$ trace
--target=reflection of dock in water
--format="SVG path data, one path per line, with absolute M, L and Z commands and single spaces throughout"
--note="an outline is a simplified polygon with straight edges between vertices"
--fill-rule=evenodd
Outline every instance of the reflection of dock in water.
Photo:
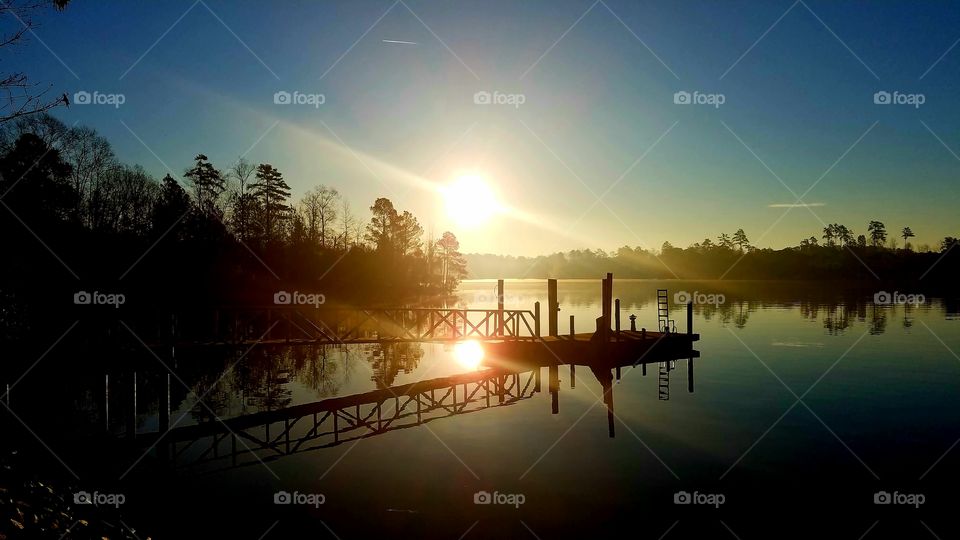
M 238 466 L 265 461 L 296 453 L 339 445 L 346 442 L 425 424 L 436 419 L 475 412 L 492 407 L 508 405 L 530 398 L 540 390 L 540 369 L 514 372 L 494 368 L 480 371 L 433 379 L 295 406 L 200 424 L 175 428 L 168 431 L 137 436 L 144 444 L 156 445 L 157 456 L 162 460 L 170 460 L 174 468 L 210 464 L 216 468 Z
M 208 468 L 217 469 L 242 466 L 318 449 L 331 447 L 347 442 L 423 425 L 431 421 L 517 403 L 531 398 L 540 392 L 543 367 L 547 368 L 547 388 L 551 396 L 552 414 L 559 414 L 560 364 L 553 361 L 535 365 L 525 360 L 514 364 L 513 369 L 500 366 L 502 360 L 492 359 L 493 366 L 477 371 L 422 381 L 227 419 L 217 419 L 198 424 L 136 436 L 141 444 L 152 447 L 157 458 L 175 468 Z M 621 367 L 641 368 L 645 376 L 647 362 L 670 366 L 674 361 L 631 362 L 625 359 L 615 363 L 594 357 L 570 364 L 570 386 L 574 388 L 577 366 L 586 366 L 601 384 L 602 393 L 596 396 L 607 407 L 609 436 L 614 437 L 613 381 L 620 378 Z M 693 392 L 693 357 L 687 363 L 689 391 Z
M 613 277 L 609 273 L 602 282 L 602 315 L 595 320 L 595 333 L 576 333 L 571 315 L 569 335 L 559 335 L 557 280 L 548 280 L 547 336 L 541 336 L 539 301 L 531 312 L 503 310 L 503 281 L 498 282 L 499 303 L 497 310 L 473 310 L 483 314 L 483 323 L 471 323 L 466 315 L 458 320 L 457 312 L 467 313 L 472 310 L 412 310 L 417 324 L 408 325 L 404 318 L 392 319 L 395 334 L 398 326 L 405 335 L 386 340 L 380 335 L 373 341 L 384 345 L 412 341 L 462 341 L 469 338 L 482 342 L 485 370 L 384 388 L 369 392 L 177 428 L 169 428 L 169 403 L 161 403 L 160 432 L 137 437 L 153 447 L 158 458 L 180 468 L 207 464 L 217 468 L 249 464 L 425 424 L 433 420 L 515 403 L 541 392 L 541 368 L 547 367 L 552 414 L 559 414 L 559 366 L 569 364 L 571 389 L 575 386 L 577 366 L 588 367 L 603 389 L 597 399 L 607 405 L 609 437 L 615 437 L 613 381 L 620 379 L 622 367 L 639 367 L 646 376 L 647 364 L 658 363 L 658 399 L 669 400 L 670 374 L 679 359 L 687 359 L 688 390 L 693 393 L 693 361 L 700 353 L 692 348 L 700 336 L 692 332 L 692 304 L 686 304 L 687 325 L 685 333 L 678 332 L 668 313 L 665 290 L 658 290 L 658 331 L 637 330 L 632 315 L 629 330 L 621 329 L 619 299 L 613 304 Z M 314 338 L 314 342 L 334 341 L 343 344 L 363 342 L 353 328 L 345 334 Z M 427 334 L 419 334 L 423 318 L 431 318 Z M 285 382 L 289 374 L 279 373 L 275 382 Z M 530 333 L 522 336 L 521 323 Z M 512 328 L 504 328 L 507 321 L 512 321 Z

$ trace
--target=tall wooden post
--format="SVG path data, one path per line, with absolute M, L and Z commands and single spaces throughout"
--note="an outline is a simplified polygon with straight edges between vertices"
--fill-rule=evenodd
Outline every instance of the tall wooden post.
M 534 304 L 534 329 L 535 337 L 539 338 L 541 336 L 540 302 L 536 301 Z
M 104 399 L 105 421 L 105 431 L 108 432 L 110 431 L 110 415 L 109 406 L 110 402 L 109 393 L 109 376 L 108 372 L 105 376 Z
M 621 329 L 620 320 L 620 300 L 619 298 L 615 300 L 615 308 L 614 313 L 615 327 L 614 325 L 617 340 L 621 339 L 620 338 L 620 327 Z
M 693 305 L 692 301 L 687 303 L 687 308 L 686 312 L 687 316 L 687 323 L 686 327 L 688 335 L 692 335 L 693 331 Z
M 558 336 L 558 317 L 559 307 L 557 289 L 557 279 L 548 279 L 548 328 L 550 336 Z
M 605 334 L 607 334 L 611 328 L 612 316 L 612 297 L 613 273 L 607 273 L 605 278 L 602 283 L 602 306 L 603 328 Z
M 132 439 L 136 437 L 137 403 L 137 375 L 135 370 L 132 374 L 130 404 L 131 402 L 127 427 L 127 436 Z
M 498 279 L 497 284 L 497 336 L 503 336 L 504 316 L 504 279 Z

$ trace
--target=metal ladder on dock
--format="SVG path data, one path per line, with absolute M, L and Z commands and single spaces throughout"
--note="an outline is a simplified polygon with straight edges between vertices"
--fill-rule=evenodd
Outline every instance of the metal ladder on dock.
M 659 332 L 671 332 L 675 331 L 675 327 L 669 317 L 669 310 L 668 289 L 657 289 L 658 326 Z
M 668 362 L 659 362 L 658 385 L 658 392 L 659 400 L 665 401 L 669 400 L 670 367 Z

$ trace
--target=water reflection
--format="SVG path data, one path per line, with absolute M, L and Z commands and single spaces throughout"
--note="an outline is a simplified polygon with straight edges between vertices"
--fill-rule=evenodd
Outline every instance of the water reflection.
M 320 397 L 330 394 L 334 374 L 348 374 L 353 357 L 366 356 L 375 374 L 394 373 L 403 365 L 403 359 L 419 359 L 424 351 L 405 342 L 362 347 L 294 346 L 251 353 L 249 362 L 240 362 L 226 373 L 201 375 L 193 384 L 178 409 L 188 408 L 195 424 L 154 431 L 137 435 L 141 445 L 153 447 L 153 458 L 176 468 L 203 469 L 242 466 L 426 424 L 439 419 L 510 405 L 531 399 L 541 392 L 542 369 L 547 368 L 551 413 L 560 413 L 560 363 L 524 360 L 484 363 L 484 347 L 474 340 L 453 344 L 454 360 L 472 371 L 396 385 L 386 385 L 378 378 L 376 390 L 329 397 L 315 401 L 294 403 L 296 386 L 307 385 Z M 576 376 L 575 365 L 586 366 L 602 390 L 595 398 L 606 407 L 608 436 L 615 437 L 614 379 L 619 377 L 622 368 L 638 367 L 631 363 L 596 357 L 581 359 L 569 365 L 572 388 Z M 675 361 L 659 362 L 659 399 L 669 400 L 670 372 L 677 368 Z M 693 358 L 687 362 L 688 390 L 693 393 Z M 196 396 L 203 396 L 204 406 L 194 405 Z

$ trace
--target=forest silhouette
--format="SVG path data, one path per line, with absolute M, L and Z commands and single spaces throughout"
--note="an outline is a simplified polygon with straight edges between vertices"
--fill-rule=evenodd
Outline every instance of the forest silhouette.
M 3 124 L 0 136 L 0 224 L 6 241 L 4 263 L 0 268 L 0 291 L 6 307 L 0 325 L 6 338 L 25 332 L 74 302 L 77 291 L 124 294 L 124 309 L 133 311 L 200 310 L 205 306 L 274 304 L 277 293 L 297 291 L 317 295 L 333 306 L 393 304 L 424 296 L 446 295 L 454 291 L 466 271 L 455 234 L 428 235 L 411 212 L 397 209 L 388 198 L 377 198 L 370 207 L 370 219 L 363 219 L 334 187 L 318 184 L 294 202 L 282 172 L 272 164 L 252 164 L 241 158 L 223 170 L 200 153 L 179 180 L 169 173 L 159 182 L 141 167 L 120 163 L 107 140 L 88 127 L 68 127 L 50 115 L 36 114 Z

